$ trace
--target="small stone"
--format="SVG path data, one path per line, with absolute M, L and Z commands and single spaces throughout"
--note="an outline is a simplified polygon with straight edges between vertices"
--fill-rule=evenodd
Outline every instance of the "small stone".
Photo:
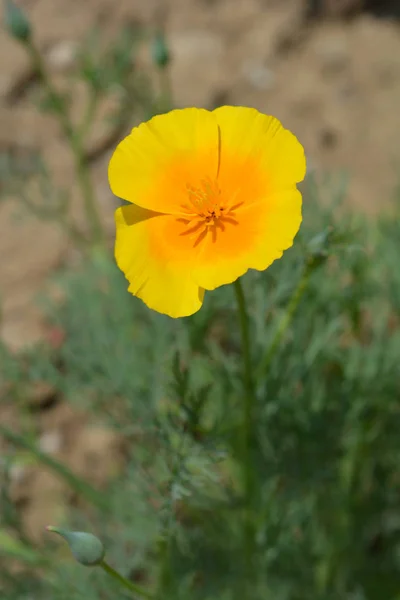
M 40 437 L 39 442 L 39 446 L 42 452 L 49 454 L 55 455 L 61 450 L 62 444 L 62 438 L 60 432 L 55 430 L 56 431 L 50 431 L 46 432 Z
M 260 63 L 246 62 L 242 67 L 242 71 L 244 76 L 253 87 L 260 90 L 271 90 L 274 86 L 275 78 L 275 74 L 268 68 Z
M 16 463 L 13 463 L 10 468 L 9 474 L 11 482 L 15 484 L 20 483 L 23 481 L 26 475 L 27 471 L 27 469 L 25 465 Z
M 47 59 L 49 67 L 58 71 L 66 71 L 73 67 L 77 56 L 78 48 L 78 43 L 73 40 L 64 40 L 54 45 L 48 52 Z

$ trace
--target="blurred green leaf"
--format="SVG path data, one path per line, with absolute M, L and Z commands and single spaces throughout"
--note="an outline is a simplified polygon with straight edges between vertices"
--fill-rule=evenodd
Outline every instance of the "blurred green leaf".
M 25 43 L 30 40 L 32 33 L 29 21 L 25 13 L 21 7 L 12 0 L 4 0 L 4 16 L 5 26 L 9 34 L 17 40 L 23 43 Z

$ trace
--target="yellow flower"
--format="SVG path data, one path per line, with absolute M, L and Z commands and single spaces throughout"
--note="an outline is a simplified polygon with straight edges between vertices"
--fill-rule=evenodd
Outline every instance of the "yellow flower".
M 130 283 L 128 290 L 143 300 L 150 308 L 173 317 L 189 316 L 201 308 L 205 290 L 211 290 L 234 281 L 249 269 L 264 270 L 292 244 L 301 222 L 301 195 L 296 186 L 305 176 L 305 160 L 303 148 L 294 135 L 283 127 L 276 118 L 262 114 L 252 108 L 224 106 L 213 111 L 194 108 L 174 110 L 167 114 L 157 116 L 135 128 L 116 148 L 109 165 L 110 186 L 115 195 L 132 203 L 116 210 L 116 261 Z

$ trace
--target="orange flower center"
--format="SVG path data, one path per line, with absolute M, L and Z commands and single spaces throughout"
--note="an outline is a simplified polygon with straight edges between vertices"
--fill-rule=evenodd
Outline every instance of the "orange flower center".
M 228 202 L 223 197 L 217 181 L 207 178 L 200 181 L 200 187 L 195 187 L 187 183 L 186 188 L 188 196 L 188 202 L 180 207 L 184 209 L 184 218 L 177 219 L 188 227 L 181 235 L 187 235 L 193 238 L 195 248 L 210 233 L 212 241 L 216 242 L 217 232 L 224 232 L 227 225 L 237 226 L 238 222 L 235 217 L 235 211 L 242 203 L 233 204 L 234 198 Z

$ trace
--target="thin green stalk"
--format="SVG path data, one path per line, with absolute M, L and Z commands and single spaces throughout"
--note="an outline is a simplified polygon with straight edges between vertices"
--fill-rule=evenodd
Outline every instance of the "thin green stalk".
M 170 111 L 173 105 L 172 96 L 172 90 L 170 78 L 170 73 L 167 66 L 159 69 L 160 91 L 160 111 L 165 112 Z
M 156 596 L 157 600 L 161 600 L 164 596 L 170 592 L 173 581 L 171 570 L 171 545 L 173 532 L 174 502 L 172 495 L 172 488 L 179 482 L 183 466 L 184 456 L 184 450 L 186 442 L 186 438 L 182 431 L 181 436 L 180 444 L 177 451 L 172 469 L 170 482 L 169 482 L 166 502 L 163 507 L 164 517 L 162 536 L 159 544 L 158 551 L 160 566 L 160 571 L 157 591 Z
M 308 285 L 311 274 L 315 266 L 315 260 L 309 259 L 305 264 L 302 275 L 294 292 L 290 300 L 283 316 L 279 323 L 274 336 L 264 356 L 258 369 L 257 375 L 260 377 L 264 376 L 270 366 L 272 359 L 291 323 L 297 308 L 304 293 Z
M 71 140 L 71 146 L 74 155 L 76 170 L 82 193 L 85 209 L 88 224 L 91 229 L 92 240 L 95 245 L 100 245 L 104 240 L 105 236 L 98 209 L 97 209 L 95 196 L 89 170 L 85 160 L 83 149 L 75 134 Z
M 251 351 L 248 314 L 247 316 L 246 303 L 244 294 L 240 279 L 237 279 L 234 284 L 238 312 L 240 324 L 242 343 L 243 367 L 244 367 L 243 376 L 246 391 L 249 399 L 246 403 L 252 405 L 252 399 L 254 396 L 254 388 L 252 368 Z M 249 406 L 245 411 L 249 412 Z
M 83 118 L 79 128 L 79 137 L 82 143 L 88 135 L 96 113 L 97 111 L 99 99 L 99 92 L 95 89 L 91 88 L 89 92 L 89 96 Z
M 243 436 L 242 459 L 243 479 L 245 498 L 245 507 L 244 538 L 243 543 L 245 556 L 246 570 L 246 579 L 245 586 L 251 585 L 253 576 L 255 548 L 255 529 L 252 509 L 254 496 L 254 470 L 252 458 L 252 443 L 254 419 L 255 389 L 253 377 L 249 325 L 249 321 L 246 308 L 246 303 L 240 278 L 234 284 L 238 312 L 240 324 L 242 344 L 243 370 L 243 378 L 245 393 L 243 408 L 244 409 L 243 420 Z
M 152 599 L 153 597 L 152 595 L 140 586 L 136 585 L 128 579 L 124 577 L 118 572 L 114 569 L 106 562 L 102 561 L 99 566 L 110 576 L 115 580 L 123 587 L 129 590 L 138 596 L 142 598 L 148 599 Z
M 29 195 L 24 193 L 24 190 L 20 190 L 18 197 L 19 201 L 35 216 L 40 219 L 49 221 L 55 219 L 57 212 L 44 206 L 38 206 L 33 202 L 31 200 Z M 75 225 L 75 224 L 59 212 L 58 214 L 60 226 L 64 229 L 67 235 L 78 247 L 83 248 L 85 240 L 83 235 Z
M 97 205 L 88 167 L 87 167 L 84 154 L 84 150 L 81 137 L 75 131 L 68 114 L 63 97 L 57 92 L 52 83 L 41 55 L 31 40 L 25 44 L 28 50 L 34 67 L 53 104 L 53 108 L 57 113 L 61 126 L 62 130 L 70 145 L 73 154 L 77 176 L 81 189 L 87 220 L 91 230 L 91 239 L 97 245 L 103 241 L 105 236 Z
M 159 542 L 158 552 L 160 564 L 160 572 L 159 576 L 158 587 L 156 595 L 157 600 L 161 600 L 166 593 L 167 595 L 170 590 L 172 583 L 171 563 L 170 558 L 170 532 L 166 532 L 164 538 Z
M 90 485 L 70 471 L 67 467 L 49 455 L 40 450 L 23 437 L 0 424 L 0 435 L 13 444 L 22 448 L 31 454 L 37 460 L 50 469 L 57 475 L 70 485 L 70 487 L 80 494 L 97 507 L 105 512 L 109 510 L 109 506 L 103 495 Z
M 52 83 L 41 55 L 34 43 L 30 40 L 26 43 L 26 47 L 29 53 L 32 63 L 34 69 L 46 90 L 53 105 L 53 109 L 57 112 L 58 116 L 64 134 L 69 140 L 73 135 L 73 129 L 64 105 L 64 100 L 54 87 Z

